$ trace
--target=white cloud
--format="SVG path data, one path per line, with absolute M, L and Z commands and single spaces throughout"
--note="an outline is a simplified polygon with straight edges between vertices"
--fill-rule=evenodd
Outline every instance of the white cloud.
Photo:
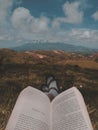
M 48 31 L 49 29 L 48 25 L 49 23 L 49 19 L 47 17 L 41 16 L 40 18 L 36 18 L 31 15 L 29 10 L 23 7 L 20 7 L 14 10 L 14 11 L 11 19 L 13 27 L 21 31 L 21 32 L 24 31 L 30 33 L 34 32 L 38 32 L 38 33 L 42 31 Z
M 25 31 L 31 29 L 30 27 L 31 23 L 33 20 L 34 19 L 32 15 L 31 17 L 29 10 L 22 7 L 18 7 L 20 8 L 15 9 L 12 15 L 12 18 L 11 19 L 13 27 L 16 27 L 14 28 L 18 29 L 22 31 Z
M 37 18 L 34 19 L 34 23 L 32 23 L 32 30 L 35 32 L 41 32 L 41 31 L 45 32 L 49 31 L 49 25 L 50 21 L 47 17 L 41 16 L 43 17 Z
M 87 38 L 87 39 L 91 37 L 92 35 L 92 34 L 91 30 L 83 29 L 72 29 L 72 31 L 71 35 L 75 37 L 80 39 L 83 38 Z
M 82 16 L 83 16 L 82 12 L 78 10 L 79 8 L 80 3 L 78 2 L 71 3 L 67 2 L 62 6 L 65 16 L 66 17 L 58 17 L 54 20 L 49 21 L 51 20 L 49 18 L 44 16 L 36 17 L 32 16 L 29 10 L 23 7 L 19 7 L 15 9 L 12 13 L 12 16 L 9 17 L 9 22 L 10 20 L 13 28 L 10 28 L 9 35 L 8 39 L 14 39 L 20 41 L 22 41 L 22 39 L 28 40 L 40 39 L 45 40 L 43 39 L 54 41 L 61 40 L 65 41 L 69 39 L 68 38 L 63 36 L 67 33 L 62 31 L 61 31 L 60 27 L 58 30 L 53 28 L 52 29 L 51 25 L 59 27 L 63 23 L 80 23 L 82 20 Z M 4 20 L 7 21 L 6 19 L 9 14 L 8 10 L 10 11 L 12 7 L 13 2 L 17 3 L 18 1 L 19 5 L 22 1 L 23 0 L 19 0 L 16 2 L 13 0 L 6 0 L 6 2 L 5 2 L 2 0 L 1 0 L 0 6 L 0 8 L 2 4 L 2 8 L 5 8 L 3 9 L 1 14 L 0 15 L 1 16 L 0 19 L 2 19 L 2 23 Z M 57 30 L 58 31 L 60 32 L 58 34 Z M 1 7 L 0 9 L 1 11 Z M 6 30 L 5 28 L 4 30 Z M 6 31 L 3 33 L 5 33 Z M 12 37 L 14 38 L 11 38 Z
M 12 4 L 13 4 L 13 0 L 0 0 L 0 24 L 7 24 L 7 21 L 6 21 L 11 12 Z
M 53 27 L 59 27 L 60 25 L 60 24 L 64 23 L 77 24 L 81 23 L 83 20 L 83 12 L 79 10 L 80 2 L 76 2 L 72 3 L 66 2 L 63 6 L 63 11 L 65 15 L 65 17 L 59 17 L 54 19 L 53 23 Z
M 95 19 L 93 20 L 96 20 L 97 22 L 98 18 L 98 11 L 96 12 L 91 16 Z
M 51 25 L 53 21 L 50 21 L 50 19 L 44 16 L 38 17 L 40 18 L 35 18 L 35 17 L 31 15 L 29 10 L 25 8 L 21 7 L 20 7 L 16 9 L 15 9 L 13 13 L 11 18 L 12 24 L 15 29 L 10 33 L 13 34 L 8 36 L 9 40 L 13 36 L 12 40 L 15 40 L 17 43 L 18 44 L 21 42 L 29 41 L 30 42 L 34 40 L 38 40 L 47 41 L 47 40 L 51 42 L 63 42 L 73 44 L 85 45 L 90 46 L 88 45 L 94 46 L 90 44 L 92 43 L 90 42 L 96 43 L 98 40 L 98 31 L 89 29 L 74 29 L 67 31 L 68 30 L 62 31 L 62 29 L 61 28 L 55 29 L 57 28 L 51 28 L 50 23 Z M 58 21 L 60 20 L 56 21 L 55 26 L 59 26 L 59 28 L 61 23 Z M 77 4 L 73 6 L 79 6 L 79 4 Z M 66 6 L 63 6 L 66 11 Z M 72 18 L 70 17 L 68 16 L 68 19 Z M 65 16 L 64 21 L 66 18 Z M 59 19 L 58 17 L 57 19 Z M 1 38 L 2 40 L 2 37 Z M 6 38 L 7 40 L 7 37 Z
M 81 23 L 83 19 L 83 12 L 81 11 L 79 11 L 80 2 L 76 2 L 72 3 L 66 2 L 63 6 L 63 10 L 65 14 L 66 18 L 65 17 L 65 22 L 70 23 Z
M 36 40 L 38 41 L 38 40 L 54 42 L 63 42 L 72 44 L 83 45 L 91 45 L 93 48 L 94 43 L 98 44 L 98 30 L 89 29 L 83 28 L 85 29 L 77 29 L 67 30 L 60 28 L 62 24 L 67 24 L 65 23 L 72 24 L 80 24 L 83 20 L 83 13 L 84 12 L 80 11 L 80 6 L 81 2 L 75 2 L 71 3 L 67 2 L 62 6 L 62 10 L 63 10 L 65 16 L 63 17 L 56 17 L 55 19 L 51 20 L 47 17 L 45 16 L 35 17 L 32 15 L 31 14 L 29 10 L 23 7 L 20 7 L 16 8 L 12 13 L 11 10 L 13 3 L 14 0 L 0 0 L 0 40 L 3 41 L 3 40 L 7 42 L 5 43 L 8 43 L 12 42 L 11 46 L 13 43 L 13 41 L 18 45 L 22 43 L 29 42 Z M 97 11 L 92 17 L 97 20 Z M 8 26 L 1 26 L 4 22 L 7 23 Z M 18 0 L 18 4 L 21 4 L 22 0 Z M 9 18 L 7 22 L 8 15 L 9 17 Z M 9 33 L 6 31 L 7 29 L 9 32 Z
M 83 43 L 85 43 L 89 45 L 90 44 L 93 45 L 94 43 L 98 42 L 98 30 L 86 29 L 86 28 L 85 29 L 72 29 L 72 31 L 70 33 L 69 37 L 70 37 L 75 40 L 74 41 L 78 41 Z M 92 43 L 92 44 L 91 43 Z M 84 44 L 85 45 L 85 44 Z

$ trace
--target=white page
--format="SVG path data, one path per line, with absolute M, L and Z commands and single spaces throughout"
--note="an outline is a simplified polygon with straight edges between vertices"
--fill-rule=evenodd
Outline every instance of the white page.
M 73 88 L 69 89 L 66 91 L 62 93 L 54 99 L 51 105 L 52 105 L 52 118 L 51 122 L 52 126 L 52 130 L 93 130 L 88 114 L 85 106 L 82 97 L 79 92 L 74 86 Z
M 12 113 L 6 128 L 6 130 L 49 130 L 50 119 L 49 115 L 50 109 L 50 102 L 48 98 L 45 94 L 38 90 L 31 87 L 27 87 L 27 88 L 23 90 L 18 98 L 18 99 Z
M 88 124 L 90 130 L 94 130 L 93 129 L 89 115 L 87 110 L 85 102 L 80 92 L 79 92 L 76 88 L 75 93 L 77 97 L 77 99 L 81 108 L 82 114 L 83 112 L 84 117 Z

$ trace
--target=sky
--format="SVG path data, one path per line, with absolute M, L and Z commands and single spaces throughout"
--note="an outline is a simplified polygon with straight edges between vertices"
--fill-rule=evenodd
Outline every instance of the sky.
M 30 43 L 39 41 L 42 42 L 47 42 L 48 40 L 49 44 L 50 44 L 54 42 L 61 42 L 69 44 L 88 47 L 93 48 L 98 48 L 98 0 L 0 0 L 0 48 L 4 48 L 18 46 L 26 43 Z

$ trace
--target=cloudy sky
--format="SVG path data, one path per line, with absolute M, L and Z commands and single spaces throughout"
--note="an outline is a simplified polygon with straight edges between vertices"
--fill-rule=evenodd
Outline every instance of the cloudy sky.
M 98 0 L 0 0 L 0 48 L 7 47 L 16 46 L 27 43 L 37 41 L 61 42 L 68 43 L 66 44 L 80 45 L 89 47 L 94 48 L 98 48 Z

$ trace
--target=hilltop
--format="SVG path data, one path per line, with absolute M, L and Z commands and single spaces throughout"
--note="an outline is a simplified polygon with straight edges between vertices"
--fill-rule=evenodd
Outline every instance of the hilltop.
M 81 46 L 74 45 L 65 43 L 57 43 L 43 42 L 37 42 L 33 43 L 28 43 L 21 45 L 17 47 L 13 47 L 12 49 L 18 51 L 25 51 L 40 50 L 62 50 L 66 52 L 76 52 L 87 53 L 87 54 L 91 53 L 98 52 L 98 50 L 97 49 L 93 49 Z
M 0 130 L 4 130 L 6 124 L 9 116 L 12 110 L 18 95 L 19 95 L 20 91 L 26 87 L 26 86 L 31 85 L 37 88 L 38 89 L 40 89 L 41 83 L 42 85 L 45 81 L 45 77 L 50 74 L 51 74 L 55 75 L 58 80 L 59 86 L 63 89 L 60 91 L 63 91 L 72 86 L 77 86 L 82 93 L 87 104 L 92 121 L 93 125 L 96 128 L 93 130 L 98 130 L 98 54 L 96 53 L 88 55 L 88 54 L 75 53 L 71 53 L 59 50 L 54 50 L 44 51 L 38 50 L 40 51 L 30 51 L 18 52 L 13 50 L 5 49 L 1 49 L 0 52 L 0 124 L 2 124 Z

